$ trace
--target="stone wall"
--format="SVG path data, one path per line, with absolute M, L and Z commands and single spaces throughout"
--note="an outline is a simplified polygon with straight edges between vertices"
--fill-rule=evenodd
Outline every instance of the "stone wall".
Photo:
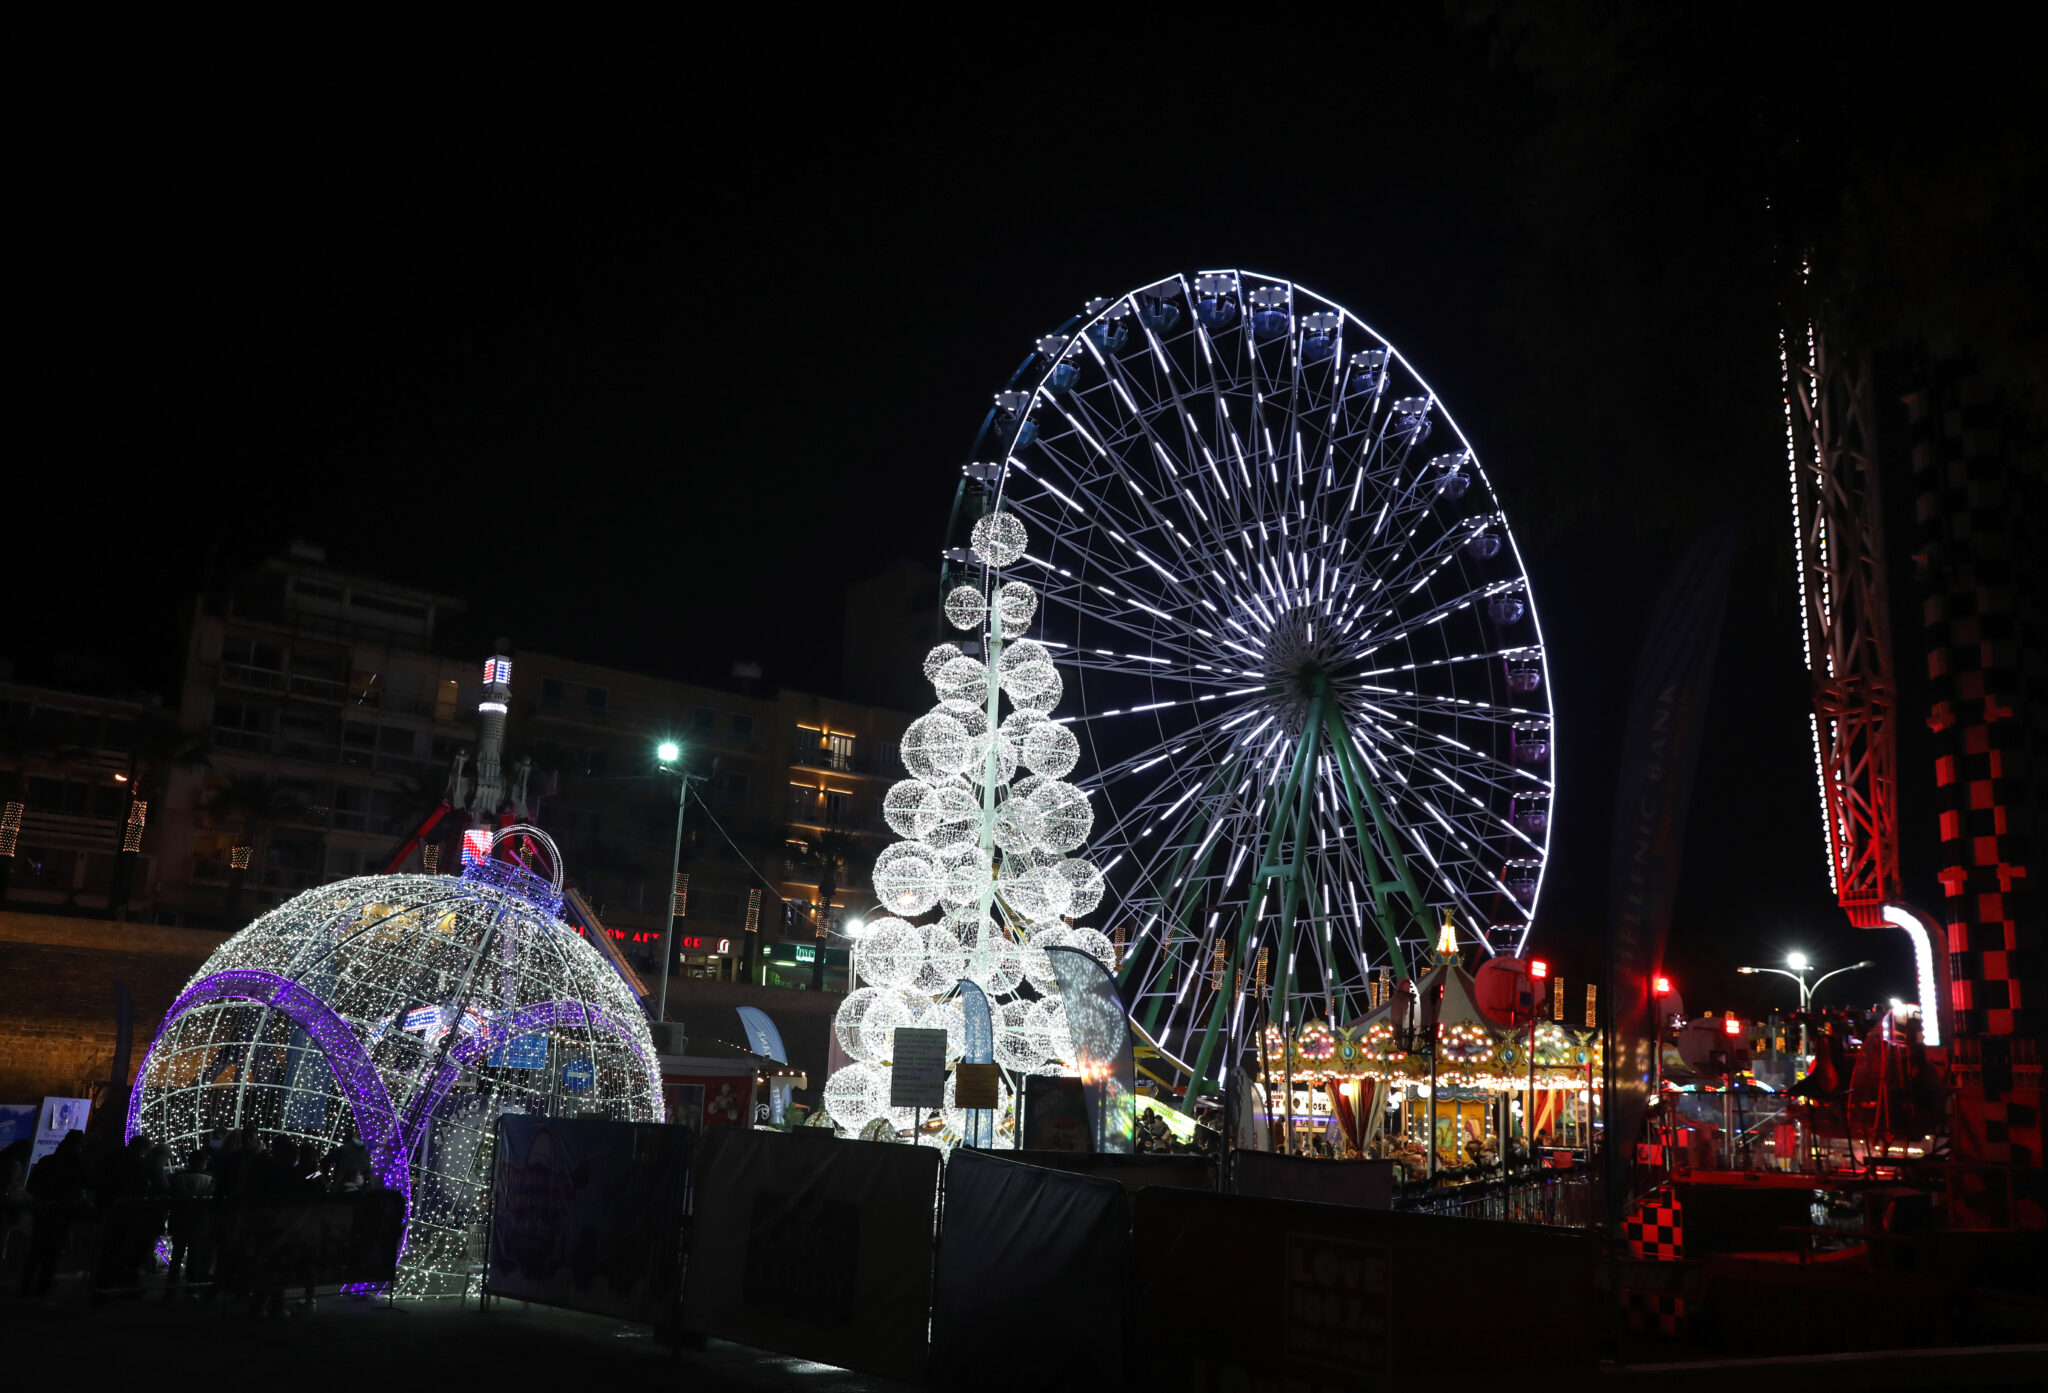
M 114 983 L 126 982 L 134 1000 L 134 1031 L 129 1066 L 132 1078 L 166 1010 L 209 955 L 228 937 L 223 933 L 101 920 L 0 911 L 0 1103 L 39 1102 L 43 1096 L 93 1096 L 107 1084 L 115 1047 Z

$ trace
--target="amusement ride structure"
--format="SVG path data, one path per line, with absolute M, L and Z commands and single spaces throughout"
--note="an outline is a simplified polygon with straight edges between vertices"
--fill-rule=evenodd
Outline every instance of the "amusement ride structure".
M 1028 636 L 1054 663 L 1071 699 L 1053 719 L 1074 733 L 1082 758 L 1074 779 L 1094 812 L 1090 851 L 1105 881 L 1101 910 L 1135 1028 L 1185 1080 L 1184 1108 L 1271 1024 L 1289 1035 L 1311 1018 L 1356 1019 L 1384 1000 L 1386 983 L 1422 972 L 1445 915 L 1488 957 L 1520 952 L 1541 890 L 1552 814 L 1552 724 L 1542 635 L 1519 550 L 1478 456 L 1433 390 L 1386 340 L 1342 306 L 1281 278 L 1228 270 L 1172 276 L 1099 301 L 1042 340 L 996 397 L 955 504 L 955 528 L 1000 509 L 1026 524 L 1031 544 L 1000 568 L 982 565 L 967 545 L 947 554 L 956 576 L 990 597 L 1021 580 L 1038 596 Z M 985 652 L 1005 640 L 984 622 Z
M 1897 688 L 1894 679 L 1881 489 L 1874 446 L 1868 368 L 1845 366 L 1817 326 L 1808 325 L 1803 345 L 1780 347 L 1804 654 L 1814 692 L 1812 726 L 1831 882 L 1849 919 L 1858 928 L 1898 927 L 1913 941 L 1922 1039 L 1932 1049 L 1948 1038 L 1944 929 L 1904 899 L 1900 879 L 1896 732 Z

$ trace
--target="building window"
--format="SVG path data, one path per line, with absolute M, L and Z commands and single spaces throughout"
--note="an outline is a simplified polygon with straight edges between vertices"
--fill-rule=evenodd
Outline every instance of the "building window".
M 825 815 L 827 823 L 836 826 L 847 826 L 852 820 L 852 796 L 849 790 L 829 790 L 824 794 Z
M 608 694 L 605 688 L 594 686 L 586 686 L 584 693 L 584 705 L 593 710 L 605 710 L 608 703 Z
M 693 717 L 695 728 L 705 731 L 715 730 L 716 713 L 712 708 L 700 707 L 695 708 Z
M 355 608 L 417 620 L 426 618 L 427 610 L 426 605 L 388 597 L 357 593 L 350 596 L 350 605 Z
M 550 706 L 559 706 L 565 701 L 565 685 L 559 678 L 545 677 L 541 680 L 540 697 L 542 704 Z
M 456 719 L 459 707 L 459 694 L 458 683 L 452 679 L 438 682 L 436 690 L 434 715 L 437 720 L 447 721 Z
M 828 761 L 831 768 L 842 770 L 851 770 L 853 763 L 854 736 L 842 733 L 830 733 L 827 738 Z
M 801 785 L 792 785 L 790 789 L 789 814 L 795 821 L 812 822 L 816 818 L 819 790 Z
M 745 738 L 751 738 L 754 732 L 754 720 L 750 715 L 734 714 L 731 718 L 731 727 L 733 735 Z

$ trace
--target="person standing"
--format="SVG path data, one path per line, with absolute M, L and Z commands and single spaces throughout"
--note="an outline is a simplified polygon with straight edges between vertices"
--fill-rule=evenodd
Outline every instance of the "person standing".
M 20 1289 L 22 1295 L 47 1295 L 52 1291 L 57 1268 L 80 1207 L 85 1203 L 87 1191 L 84 1132 L 76 1129 L 67 1132 L 54 1151 L 31 1169 L 25 1187 L 34 1205 L 33 1230 L 28 1261 L 23 1271 Z
M 192 1152 L 183 1167 L 171 1175 L 169 1185 L 171 1198 L 169 1219 L 171 1254 L 167 1276 L 166 1299 L 176 1299 L 184 1285 L 207 1281 L 211 1272 L 211 1213 L 214 1178 L 210 1171 L 210 1154 L 203 1149 Z

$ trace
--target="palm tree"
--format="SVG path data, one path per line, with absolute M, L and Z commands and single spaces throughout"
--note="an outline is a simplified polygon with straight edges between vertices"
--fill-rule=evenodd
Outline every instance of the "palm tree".
M 800 864 L 817 872 L 818 880 L 813 918 L 814 932 L 818 939 L 810 984 L 813 991 L 823 989 L 827 954 L 831 903 L 839 888 L 842 875 L 850 870 L 858 873 L 865 860 L 865 851 L 858 839 L 845 831 L 829 830 L 820 833 L 808 843 L 798 860 Z

